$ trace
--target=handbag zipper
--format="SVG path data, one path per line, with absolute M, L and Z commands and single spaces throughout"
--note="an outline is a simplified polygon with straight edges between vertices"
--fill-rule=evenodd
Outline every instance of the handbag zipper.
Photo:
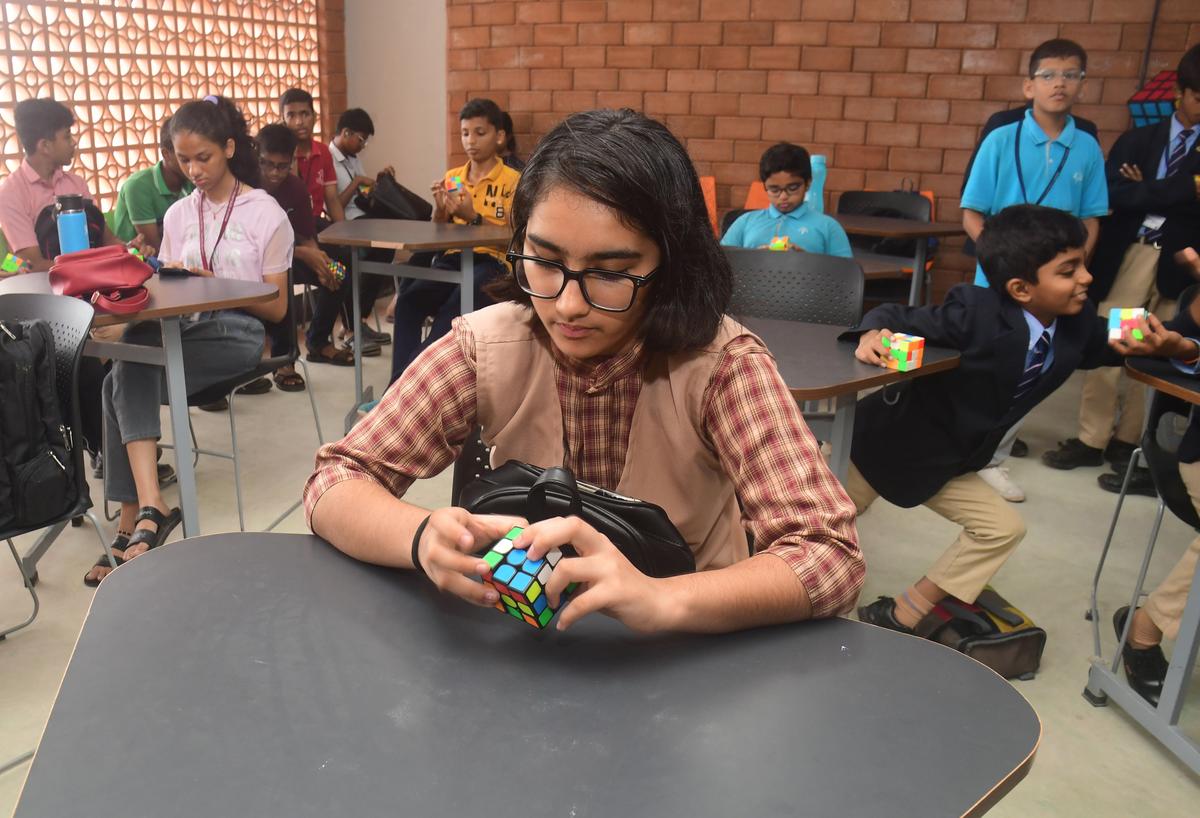
M 47 450 L 49 455 L 55 462 L 64 473 L 67 471 L 65 466 L 53 452 L 52 450 Z
M 8 337 L 14 341 L 17 341 L 18 339 L 4 324 L 3 322 L 0 322 L 0 328 Z

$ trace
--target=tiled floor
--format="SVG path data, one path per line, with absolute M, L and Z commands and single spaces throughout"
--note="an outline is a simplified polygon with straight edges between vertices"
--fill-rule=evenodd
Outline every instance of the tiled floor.
M 1095 488 L 1096 469 L 1056 473 L 1040 465 L 1036 455 L 1073 431 L 1079 386 L 1078 377 L 1034 413 L 1022 434 L 1034 451 L 1030 459 L 1011 462 L 1012 473 L 1031 498 L 1020 507 L 1029 524 L 1028 539 L 996 579 L 997 587 L 1049 631 L 1049 642 L 1037 679 L 1015 684 L 1041 715 L 1045 735 L 1031 773 L 991 814 L 1001 816 L 1182 816 L 1195 813 L 1200 797 L 1200 782 L 1117 708 L 1094 709 L 1081 698 L 1091 649 L 1090 625 L 1083 620 L 1093 571 L 1115 498 Z M 35 747 L 93 594 L 80 580 L 98 554 L 94 531 L 69 528 L 40 564 L 41 613 L 34 625 L 0 644 L 0 766 Z M 249 527 L 261 528 L 298 496 L 311 465 L 316 443 L 305 395 L 273 392 L 241 401 L 239 436 L 245 454 L 244 483 Z M 870 564 L 864 599 L 898 590 L 913 578 L 954 535 L 954 527 L 924 509 L 904 511 L 879 501 L 860 521 L 860 536 Z M 1102 589 L 1102 609 L 1107 612 L 1124 603 L 1154 507 L 1152 500 L 1134 497 L 1128 504 Z M 237 529 L 231 464 L 203 457 L 198 468 L 203 527 L 206 532 Z M 352 391 L 353 370 L 314 365 L 314 386 L 327 435 L 337 434 Z M 30 605 L 11 560 L 0 552 L 0 623 L 23 619 Z M 1174 519 L 1165 521 L 1150 579 L 1160 578 L 1190 539 L 1190 532 Z M 192 412 L 203 445 L 227 445 L 227 415 Z M 431 507 L 449 501 L 449 474 L 417 484 L 409 497 Z M 28 764 L 0 775 L 0 815 L 15 805 Z M 1199 688 L 1195 689 L 1184 719 L 1192 735 L 1200 739 Z M 369 380 L 384 384 L 389 364 L 386 355 L 366 361 Z M 280 530 L 303 531 L 299 512 L 287 520 Z M 1105 650 L 1111 652 L 1114 640 L 1105 626 Z M 847 737 L 851 741 L 870 741 L 870 736 Z

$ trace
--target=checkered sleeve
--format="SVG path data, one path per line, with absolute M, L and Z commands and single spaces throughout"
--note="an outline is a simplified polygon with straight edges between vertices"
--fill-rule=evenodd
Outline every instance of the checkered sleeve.
M 813 618 L 832 616 L 849 611 L 857 598 L 865 577 L 865 562 L 858 547 L 854 507 L 839 482 L 829 470 L 815 440 L 767 350 L 756 339 L 744 335 L 730 342 L 721 353 L 702 404 L 705 432 L 728 475 L 732 478 L 743 507 L 744 524 L 753 536 L 757 552 L 772 554 L 784 560 L 800 579 L 810 599 Z
M 476 420 L 476 375 L 474 338 L 467 324 L 456 318 L 451 331 L 426 349 L 388 390 L 373 411 L 343 439 L 323 446 L 317 453 L 314 471 L 303 489 L 306 517 L 311 527 L 311 514 L 321 496 L 331 487 L 346 480 L 371 480 L 401 498 L 415 479 L 434 477 L 454 461 Z

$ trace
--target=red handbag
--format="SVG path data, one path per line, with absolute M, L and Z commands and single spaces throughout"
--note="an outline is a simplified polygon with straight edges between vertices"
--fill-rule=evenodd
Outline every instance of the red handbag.
M 145 308 L 149 300 L 149 293 L 143 284 L 152 274 L 151 267 L 134 256 L 123 245 L 110 245 L 56 256 L 49 273 L 49 280 L 53 293 L 83 298 L 98 308 L 112 313 L 125 314 L 137 312 Z

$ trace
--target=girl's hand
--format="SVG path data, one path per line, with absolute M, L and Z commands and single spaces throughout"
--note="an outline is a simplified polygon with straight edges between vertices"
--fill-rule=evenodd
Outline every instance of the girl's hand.
M 882 338 L 893 338 L 893 332 L 887 329 L 871 330 L 862 334 L 854 356 L 861 362 L 887 368 L 888 350 L 882 345 Z
M 549 550 L 571 545 L 579 556 L 560 560 L 545 590 L 552 605 L 559 606 L 564 589 L 573 582 L 580 586 L 559 615 L 557 629 L 564 630 L 586 615 L 598 611 L 619 620 L 632 630 L 648 633 L 666 628 L 670 601 L 661 581 L 647 576 L 634 567 L 609 539 L 578 517 L 547 519 L 525 528 L 514 542 L 515 547 L 528 549 L 528 559 L 542 559 Z
M 420 566 L 438 589 L 459 597 L 475 605 L 491 608 L 498 600 L 498 595 L 492 587 L 472 580 L 470 576 L 488 576 L 491 568 L 476 554 L 503 537 L 514 526 L 525 526 L 525 521 L 519 518 L 494 515 L 474 515 L 462 508 L 450 507 L 437 510 L 431 514 L 420 539 L 417 555 Z

